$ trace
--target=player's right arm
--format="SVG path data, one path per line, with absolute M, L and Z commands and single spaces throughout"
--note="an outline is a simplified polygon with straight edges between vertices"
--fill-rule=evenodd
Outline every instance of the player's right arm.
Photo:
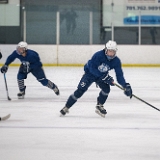
M 17 57 L 17 55 L 18 55 L 16 51 L 14 51 L 11 55 L 10 54 L 6 60 L 5 65 L 9 66 Z
M 10 64 L 17 58 L 17 54 L 15 50 L 11 55 L 9 55 L 4 65 L 2 66 L 1 71 L 2 73 L 6 73 L 8 69 L 9 64 Z

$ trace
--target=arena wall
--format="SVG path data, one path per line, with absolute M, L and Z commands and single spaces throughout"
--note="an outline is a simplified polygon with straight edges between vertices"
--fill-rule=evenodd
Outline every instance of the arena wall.
M 29 47 L 28 48 L 36 51 L 39 53 L 41 60 L 45 66 L 81 66 L 85 64 L 92 56 L 95 52 L 104 48 L 104 45 L 29 45 Z M 160 46 L 158 45 L 118 45 L 118 50 L 117 55 L 121 60 L 123 66 L 142 66 L 150 67 L 154 66 L 156 67 L 160 67 Z M 9 54 L 10 55 L 16 47 L 16 45 L 10 45 L 6 44 L 8 45 L 0 45 L 0 49 L 3 55 L 3 57 L 0 62 L 1 66 L 5 61 Z M 20 64 L 19 60 L 15 60 L 12 64 L 11 66 L 15 66 Z

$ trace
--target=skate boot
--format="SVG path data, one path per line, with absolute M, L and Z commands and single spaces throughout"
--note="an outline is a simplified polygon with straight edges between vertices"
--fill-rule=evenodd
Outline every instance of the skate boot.
M 18 94 L 17 93 L 18 99 L 24 99 L 26 86 L 25 86 L 23 90 L 21 90 Z
M 62 110 L 60 110 L 61 115 L 59 116 L 65 116 L 67 112 L 68 114 L 69 112 L 69 108 L 65 106 Z
M 96 108 L 95 112 L 102 117 L 105 118 L 105 116 L 107 113 L 102 104 L 98 103 L 96 106 Z
M 54 86 L 53 90 L 57 96 L 58 95 L 60 94 L 60 93 L 58 88 L 55 84 L 55 88 Z
M 18 98 L 19 99 L 24 99 L 25 91 L 21 91 L 17 94 Z

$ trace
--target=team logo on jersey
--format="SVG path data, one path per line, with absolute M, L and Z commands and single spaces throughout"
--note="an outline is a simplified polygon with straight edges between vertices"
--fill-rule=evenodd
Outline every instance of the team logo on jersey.
M 23 69 L 25 69 L 24 73 L 25 72 L 27 72 L 28 74 L 30 67 L 30 63 L 27 61 L 22 61 Z
M 99 66 L 98 65 L 98 70 L 101 72 L 108 72 L 106 71 L 110 70 L 110 68 L 107 64 L 103 63 Z

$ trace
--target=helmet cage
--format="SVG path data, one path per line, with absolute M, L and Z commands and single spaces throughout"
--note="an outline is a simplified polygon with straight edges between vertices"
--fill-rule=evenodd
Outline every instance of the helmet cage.
M 112 40 L 108 41 L 105 45 L 105 53 L 108 59 L 109 60 L 110 60 L 116 57 L 117 47 L 117 45 L 115 41 L 110 41 Z M 108 55 L 108 51 L 113 52 L 114 52 L 114 55 L 110 56 L 112 55 Z

